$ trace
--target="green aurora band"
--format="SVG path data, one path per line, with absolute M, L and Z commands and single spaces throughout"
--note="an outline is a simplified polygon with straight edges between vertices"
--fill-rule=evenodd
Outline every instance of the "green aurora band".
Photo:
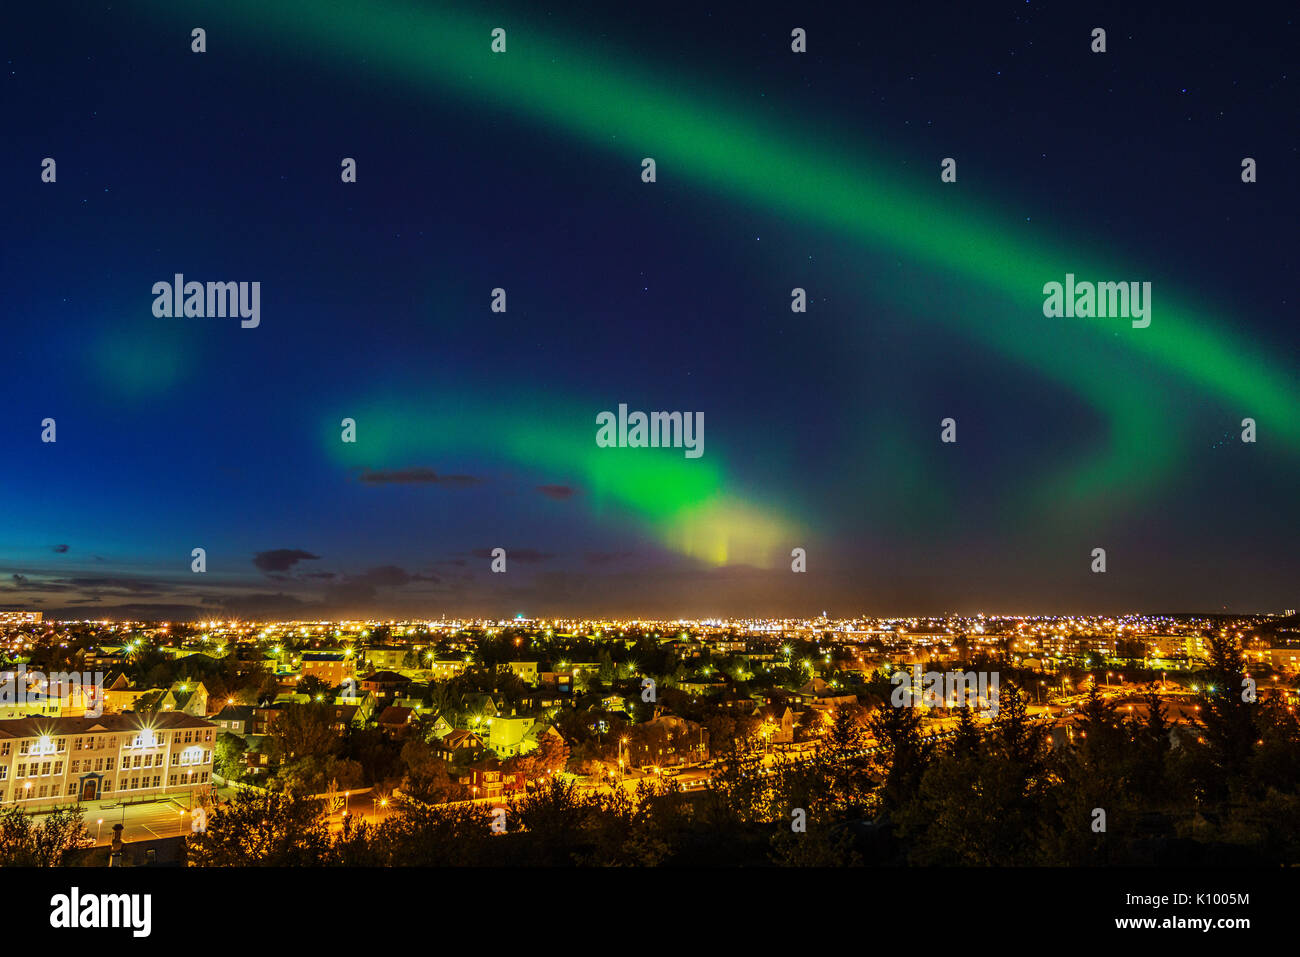
M 964 289 L 963 303 L 943 302 L 930 290 L 902 289 L 867 280 L 875 301 L 885 298 L 916 310 L 919 317 L 1025 365 L 1085 399 L 1104 421 L 1105 441 L 1083 462 L 1076 460 L 1035 491 L 1039 506 L 1059 508 L 1062 500 L 1147 490 L 1179 464 L 1183 446 L 1174 403 L 1144 371 L 1189 387 L 1257 420 L 1293 452 L 1300 448 L 1300 397 L 1292 373 L 1157 282 L 1152 325 L 1142 331 L 1100 320 L 1075 320 L 1065 356 L 1060 334 L 1044 335 L 1041 312 L 1043 283 L 1073 272 L 1082 279 L 1142 277 L 1136 272 L 1014 237 L 1004 215 L 900 183 L 884 162 L 819 143 L 818 131 L 746 115 L 744 107 L 672 70 L 656 72 L 586 38 L 567 40 L 531 27 L 516 16 L 486 16 L 382 2 L 359 6 L 326 0 L 230 0 L 214 17 L 233 16 L 280 55 L 296 55 L 343 69 L 363 58 L 437 95 L 496 104 L 533 122 L 563 129 L 592 147 L 615 152 L 635 176 L 642 156 L 655 156 L 660 177 L 681 177 L 729 199 L 841 234 L 863 248 L 923 266 Z M 442 447 L 458 435 L 471 447 L 486 434 L 527 467 L 577 470 L 593 489 L 594 506 L 623 505 L 656 527 L 661 541 L 711 562 L 757 559 L 757 553 L 787 545 L 791 522 L 726 497 L 724 476 L 716 465 L 644 458 L 635 460 L 558 440 L 543 418 L 485 409 L 467 416 L 463 431 L 401 422 L 410 438 L 389 443 L 395 453 L 421 439 Z M 500 25 L 508 30 L 508 54 L 490 52 L 490 31 Z M 331 423 L 329 448 L 338 449 L 336 423 Z M 756 523 L 751 533 L 732 523 Z

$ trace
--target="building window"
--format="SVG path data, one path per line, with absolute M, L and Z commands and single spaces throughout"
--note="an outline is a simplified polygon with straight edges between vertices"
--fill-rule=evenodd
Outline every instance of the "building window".
M 16 770 L 16 777 L 22 777 L 26 776 L 26 772 L 27 766 L 25 763 L 18 763 Z
M 63 772 L 63 761 L 57 761 L 54 766 L 53 773 L 56 775 L 61 775 Z
M 68 784 L 67 795 L 72 796 L 76 794 L 76 790 L 77 786 L 75 782 Z
M 106 793 L 112 791 L 112 781 L 108 779 L 104 779 L 102 786 L 102 791 Z
M 39 788 L 38 798 L 42 799 L 48 796 L 49 786 L 45 784 L 41 784 Z

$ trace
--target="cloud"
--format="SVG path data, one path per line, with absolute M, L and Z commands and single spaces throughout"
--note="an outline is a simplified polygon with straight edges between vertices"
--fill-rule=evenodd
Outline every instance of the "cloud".
M 589 552 L 585 553 L 584 558 L 588 564 L 597 565 L 608 564 L 628 558 L 633 556 L 634 552 L 630 551 L 623 551 L 621 552 Z
M 415 581 L 439 582 L 441 580 L 436 576 L 409 573 L 400 567 L 390 565 L 374 567 L 359 575 L 349 576 L 346 581 L 350 584 L 361 584 L 377 587 L 401 587 Z
M 398 589 L 416 582 L 441 583 L 442 579 L 435 575 L 412 573 L 392 564 L 372 568 L 356 575 L 345 576 L 341 581 L 329 584 L 326 588 L 322 601 L 323 608 L 332 611 L 347 611 L 374 607 L 381 589 Z
M 57 544 L 53 546 L 53 551 L 56 553 L 63 554 L 69 552 L 69 546 L 66 544 Z
M 298 616 L 305 604 L 301 599 L 282 593 L 254 593 L 230 597 L 222 601 L 221 606 L 237 617 L 263 620 Z
M 567 485 L 542 485 L 535 488 L 548 498 L 559 501 L 567 500 L 578 493 L 578 489 Z
M 506 548 L 506 560 L 529 564 L 539 563 L 555 557 L 554 553 L 543 553 L 533 549 L 520 549 Z M 492 549 L 475 549 L 471 554 L 479 558 L 492 559 Z
M 170 585 L 133 579 L 110 577 L 96 577 L 90 578 L 81 577 L 57 580 L 79 588 L 85 588 L 104 589 L 121 592 L 132 595 L 151 594 L 160 594 L 172 588 Z
M 376 485 L 381 484 L 411 484 L 434 485 L 444 487 L 468 487 L 481 484 L 486 480 L 480 477 L 456 474 L 452 475 L 439 475 L 427 466 L 396 470 L 365 470 L 360 477 L 360 481 L 364 484 Z
M 72 604 L 65 608 L 52 609 L 46 613 L 46 618 L 76 620 L 84 618 L 87 613 L 93 614 L 95 620 L 117 620 L 140 621 L 156 620 L 179 621 L 193 621 L 206 617 L 198 606 L 171 604 L 152 604 L 136 603 L 112 606 L 98 605 L 92 610 L 83 605 Z
M 61 593 L 74 590 L 74 586 L 63 581 L 33 581 L 26 576 L 14 572 L 11 576 L 12 583 L 11 590 L 19 590 L 29 592 L 38 592 Z
M 253 561 L 254 565 L 260 570 L 267 573 L 288 571 L 301 560 L 319 560 L 319 556 L 297 549 L 278 549 L 256 553 Z

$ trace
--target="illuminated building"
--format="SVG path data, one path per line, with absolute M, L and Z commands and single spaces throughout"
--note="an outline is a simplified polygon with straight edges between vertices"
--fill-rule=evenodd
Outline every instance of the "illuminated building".
M 125 714 L 90 717 L 25 718 L 0 721 L 0 805 L 16 803 L 26 808 L 41 809 L 99 801 L 124 801 L 154 794 L 204 791 L 210 788 L 216 725 L 180 712 L 152 715 Z

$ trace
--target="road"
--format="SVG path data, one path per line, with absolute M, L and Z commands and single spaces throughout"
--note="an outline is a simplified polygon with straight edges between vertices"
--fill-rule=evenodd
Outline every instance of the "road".
M 97 804 L 82 808 L 83 820 L 92 840 L 98 847 L 110 844 L 114 835 L 113 826 L 120 823 L 124 825 L 122 834 L 125 841 L 142 841 L 191 833 L 192 819 L 188 811 L 188 793 L 179 793 L 148 802 L 118 807 Z M 33 816 L 38 822 L 46 816 L 39 813 Z

